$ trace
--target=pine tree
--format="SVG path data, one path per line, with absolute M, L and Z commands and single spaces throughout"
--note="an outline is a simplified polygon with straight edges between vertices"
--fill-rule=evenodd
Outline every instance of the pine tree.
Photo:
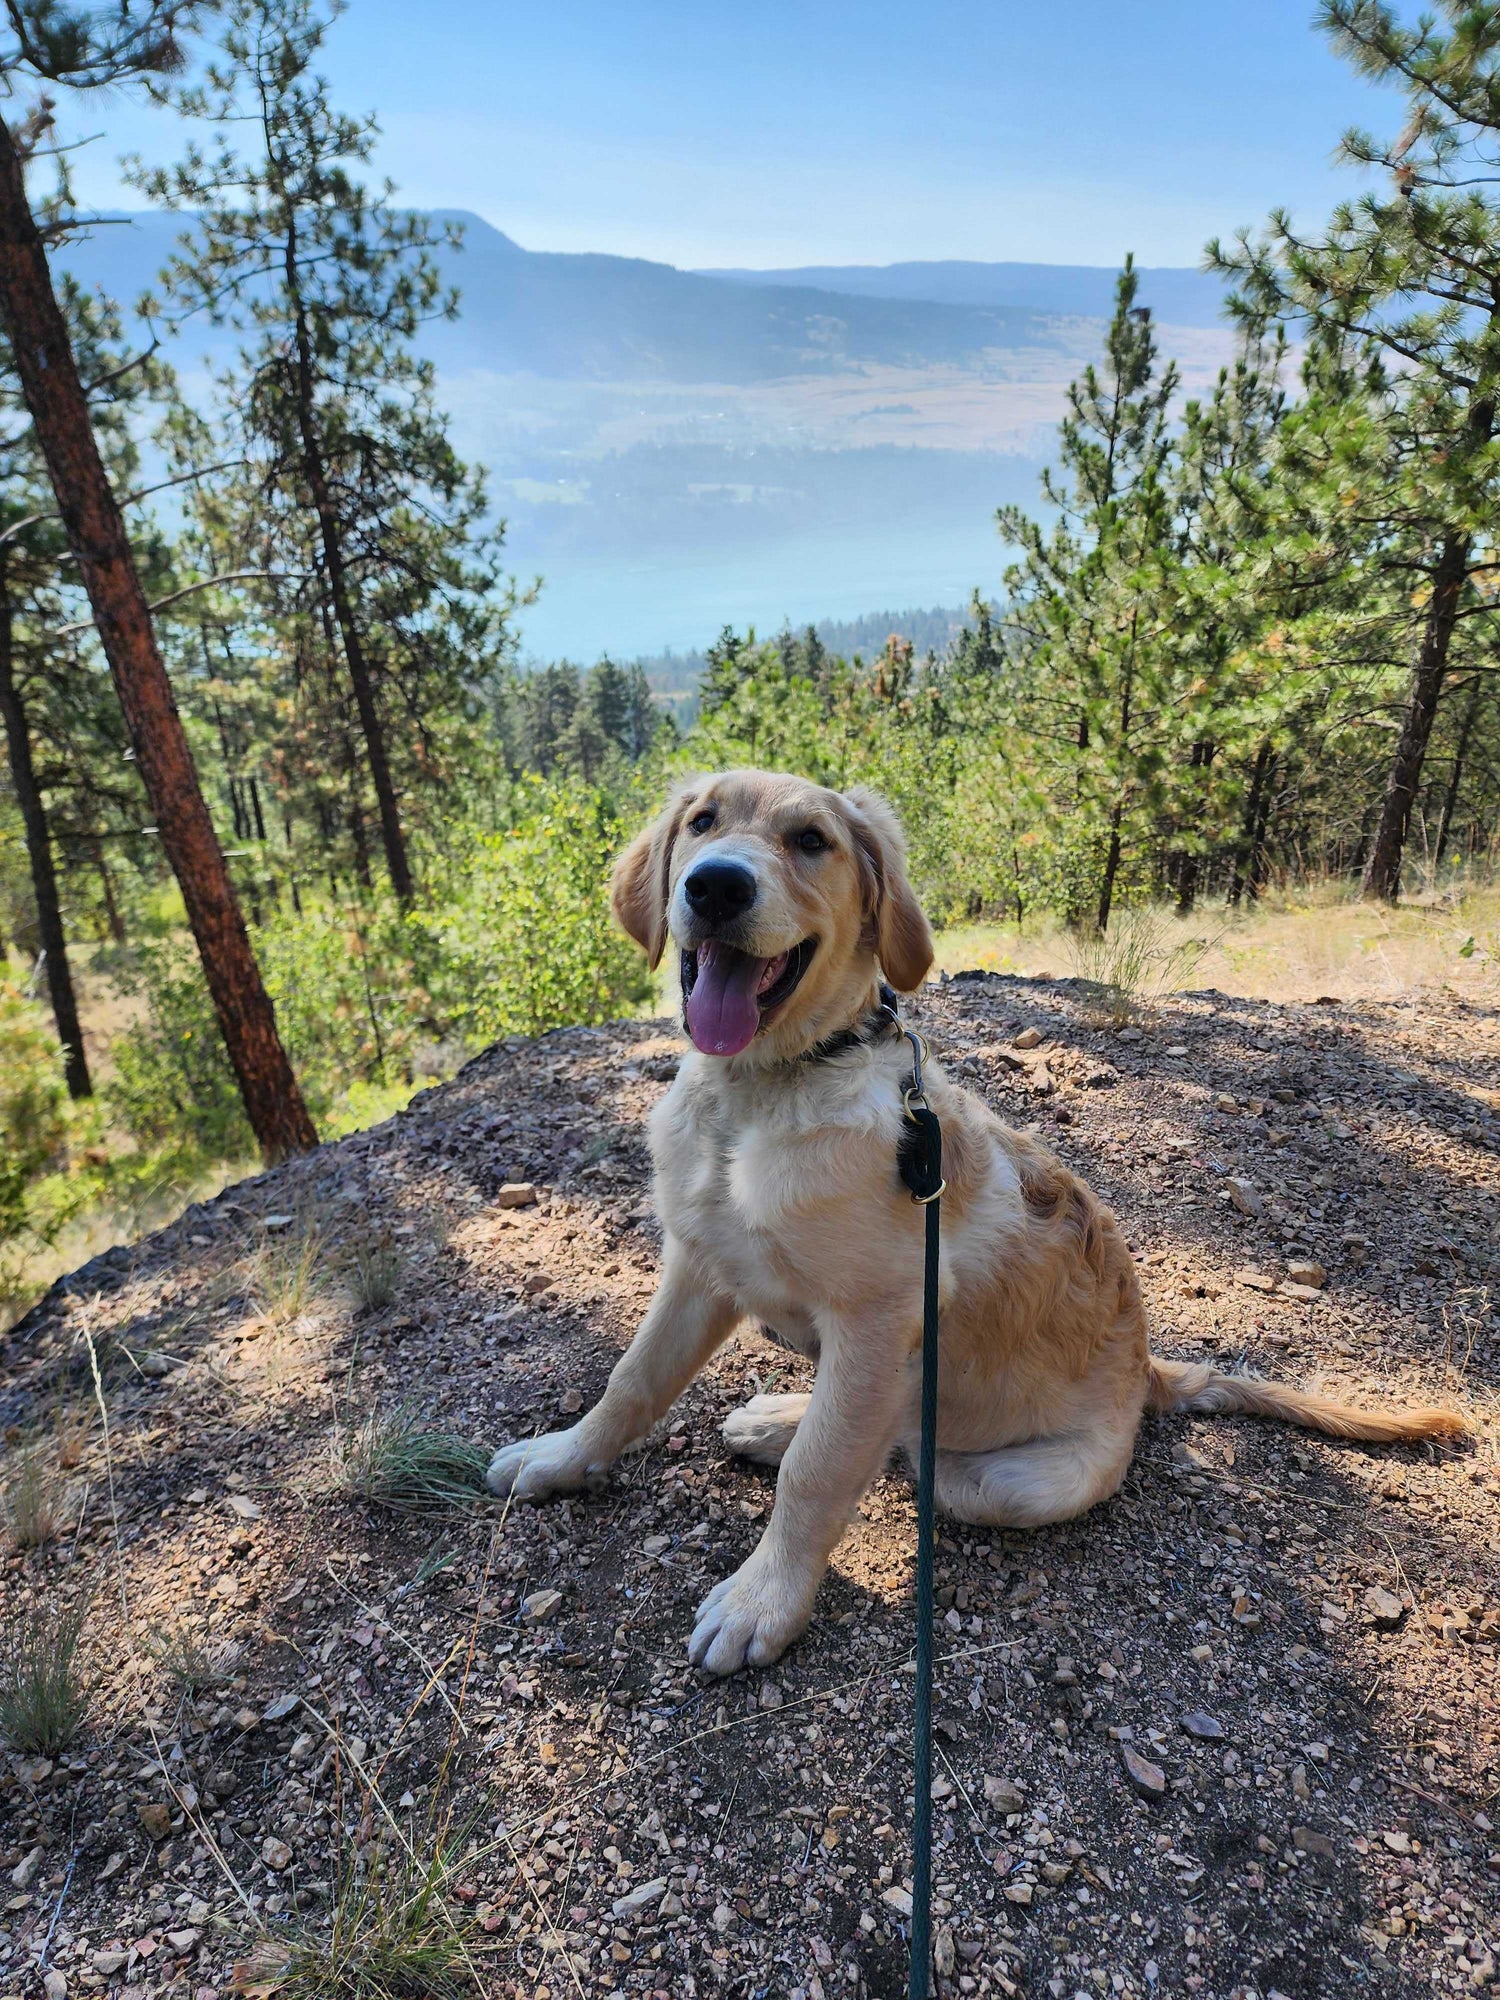
M 1399 138 L 1384 143 L 1359 130 L 1345 134 L 1343 156 L 1386 175 L 1386 189 L 1338 206 L 1321 236 L 1305 237 L 1278 211 L 1262 239 L 1209 247 L 1213 263 L 1239 280 L 1239 310 L 1251 321 L 1284 316 L 1343 339 L 1374 343 L 1401 373 L 1393 414 L 1389 464 L 1399 475 L 1408 602 L 1417 607 L 1401 724 L 1364 870 L 1365 895 L 1394 902 L 1400 894 L 1403 852 L 1430 739 L 1452 668 L 1455 639 L 1465 618 L 1488 610 L 1475 579 L 1492 563 L 1493 523 L 1500 494 L 1496 425 L 1500 378 L 1500 203 L 1492 193 L 1500 152 L 1500 4 L 1444 0 L 1440 12 L 1408 26 L 1383 0 L 1324 0 L 1319 19 L 1338 51 L 1366 75 L 1405 93 L 1408 113 Z
M 317 1138 L 282 1045 L 175 704 L 124 521 L 94 434 L 88 399 L 49 269 L 46 239 L 26 187 L 27 160 L 50 125 L 51 109 L 43 98 L 27 119 L 0 118 L 0 310 L 24 397 L 110 668 L 142 778 L 195 935 L 216 1013 L 252 1128 L 269 1158 L 312 1146 Z M 164 72 L 178 61 L 175 35 L 187 9 L 159 0 L 91 12 L 40 0 L 14 0 L 7 13 L 13 39 L 3 63 L 12 92 L 35 84 L 92 90 Z
M 438 705 L 428 685 L 435 670 L 447 689 L 465 679 L 464 661 L 495 656 L 498 610 L 481 602 L 496 585 L 495 541 L 485 533 L 483 484 L 453 454 L 433 398 L 433 372 L 410 345 L 424 320 L 456 311 L 431 255 L 440 239 L 422 216 L 397 211 L 356 177 L 374 147 L 375 126 L 337 112 L 316 66 L 333 12 L 306 0 L 227 0 L 221 54 L 202 83 L 179 94 L 179 108 L 212 124 L 219 137 L 211 153 L 194 147 L 173 171 L 136 173 L 151 199 L 195 212 L 198 226 L 163 277 L 170 310 L 180 316 L 201 310 L 245 334 L 239 366 L 225 390 L 237 445 L 249 468 L 218 501 L 245 537 L 282 552 L 281 569 L 310 572 L 331 613 L 370 777 L 389 878 L 400 900 L 410 901 L 414 879 L 392 741 L 407 743 L 409 776 L 431 765 L 424 717 Z M 224 133 L 253 130 L 257 144 L 240 152 Z

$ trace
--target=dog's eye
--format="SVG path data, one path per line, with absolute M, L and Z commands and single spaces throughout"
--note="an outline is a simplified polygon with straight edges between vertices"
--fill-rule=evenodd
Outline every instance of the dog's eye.
M 800 849 L 808 853 L 817 853 L 827 850 L 830 844 L 820 831 L 813 827 L 807 827 L 794 837 Z
M 689 831 L 696 835 L 704 834 L 714 825 L 716 816 L 713 810 L 705 810 L 695 815 L 688 823 Z

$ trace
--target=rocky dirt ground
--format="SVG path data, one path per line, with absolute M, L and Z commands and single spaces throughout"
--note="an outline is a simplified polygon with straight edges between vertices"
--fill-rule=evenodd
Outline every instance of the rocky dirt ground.
M 0 1560 L 0 1600 L 86 1602 L 96 1713 L 70 1752 L 0 1758 L 0 1995 L 222 1996 L 251 1946 L 329 1908 L 350 1853 L 393 1828 L 426 1854 L 439 1824 L 470 1832 L 451 1898 L 490 1996 L 703 1995 L 822 2000 L 903 1994 L 911 1733 L 912 1496 L 899 1475 L 879 1482 L 837 1554 L 811 1634 L 773 1669 L 710 1685 L 688 1670 L 683 1648 L 698 1598 L 751 1549 L 773 1500 L 773 1477 L 728 1458 L 718 1425 L 747 1393 L 798 1380 L 802 1366 L 747 1328 L 602 1495 L 545 1508 L 389 1518 L 329 1490 L 340 1428 L 398 1401 L 487 1444 L 560 1423 L 595 1395 L 651 1292 L 657 1257 L 641 1123 L 677 1062 L 669 1024 L 626 1024 L 501 1045 L 385 1126 L 249 1183 L 60 1284 L 5 1343 L 2 1413 L 12 1449 L 45 1437 L 74 1465 L 66 1534 Z M 1116 1205 L 1138 1258 L 1163 1351 L 1222 1359 L 1362 1397 L 1460 1398 L 1482 1427 L 1474 1447 L 1369 1450 L 1238 1419 L 1149 1419 L 1122 1495 L 1087 1519 L 1046 1533 L 948 1533 L 939 1546 L 937 1953 L 943 1994 L 1172 1997 L 1500 1994 L 1500 1315 L 1500 1017 L 1469 1000 L 1295 1007 L 1191 994 L 1124 1035 L 1091 1023 L 1070 983 L 974 976 L 929 989 L 913 1012 L 945 1061 L 1015 1123 L 1033 1124 Z M 375 1242 L 400 1260 L 395 1299 L 360 1310 L 345 1291 L 349 1247 Z M 222 1683 L 185 1699 L 161 1658 L 164 1634 L 217 1663 Z M 509 1182 L 534 1183 L 534 1205 L 501 1206 Z

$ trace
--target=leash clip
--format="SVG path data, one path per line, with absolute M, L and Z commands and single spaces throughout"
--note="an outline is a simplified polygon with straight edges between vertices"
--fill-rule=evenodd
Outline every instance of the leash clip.
M 916 1031 L 897 1022 L 901 1032 L 911 1045 L 913 1057 L 912 1080 L 903 1090 L 903 1100 L 906 1116 L 915 1122 L 917 1109 L 929 1110 L 923 1084 L 922 1067 L 924 1059 L 930 1060 L 930 1049 L 924 1038 Z

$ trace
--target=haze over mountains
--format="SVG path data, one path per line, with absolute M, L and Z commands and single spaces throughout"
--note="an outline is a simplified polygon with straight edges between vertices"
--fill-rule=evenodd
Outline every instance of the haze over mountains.
M 544 576 L 542 598 L 524 620 L 524 646 L 541 655 L 651 652 L 704 644 L 721 625 L 855 616 L 890 601 L 962 604 L 976 586 L 993 593 L 1004 564 L 991 521 L 1000 501 L 1032 499 L 1067 381 L 1098 347 L 1115 274 L 1075 265 L 945 263 L 697 273 L 643 260 L 526 250 L 476 215 L 437 213 L 464 226 L 463 248 L 438 259 L 463 296 L 460 319 L 423 329 L 460 450 L 487 464 L 517 574 Z M 190 219 L 158 212 L 111 218 L 61 254 L 69 269 L 128 306 L 150 288 Z M 1217 282 L 1189 269 L 1146 272 L 1141 287 L 1191 388 L 1209 377 L 1228 351 Z M 167 343 L 190 388 L 198 369 L 224 366 L 237 344 L 233 332 L 193 322 Z

